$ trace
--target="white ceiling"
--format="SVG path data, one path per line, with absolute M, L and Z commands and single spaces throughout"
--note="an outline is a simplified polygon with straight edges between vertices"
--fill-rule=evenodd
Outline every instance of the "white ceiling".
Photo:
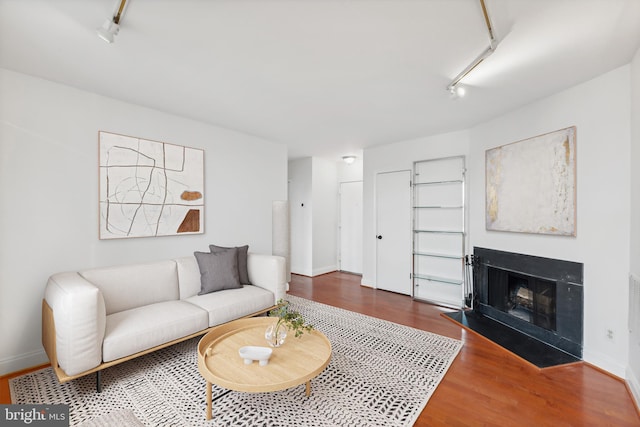
M 119 0 L 0 0 L 0 67 L 40 77 L 96 93 L 285 143 L 291 158 L 310 156 L 336 158 L 366 147 L 466 128 L 627 63 L 640 46 L 640 0 L 485 0 L 499 44 L 496 52 L 462 82 L 468 85 L 468 96 L 454 101 L 445 89 L 449 82 L 488 46 L 488 35 L 478 0 L 129 0 L 115 43 L 110 45 L 97 38 L 95 30 L 112 14 Z

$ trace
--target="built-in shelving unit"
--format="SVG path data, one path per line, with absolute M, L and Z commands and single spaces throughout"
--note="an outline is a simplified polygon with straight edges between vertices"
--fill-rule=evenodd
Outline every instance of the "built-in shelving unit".
M 414 162 L 413 197 L 413 298 L 444 305 L 459 307 L 463 306 L 465 237 L 465 156 L 458 156 Z

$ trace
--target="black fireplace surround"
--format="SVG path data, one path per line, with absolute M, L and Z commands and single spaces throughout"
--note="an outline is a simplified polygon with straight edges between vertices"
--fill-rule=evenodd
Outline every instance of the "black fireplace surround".
M 493 319 L 527 335 L 581 359 L 583 344 L 583 264 L 574 262 L 474 247 L 474 311 Z

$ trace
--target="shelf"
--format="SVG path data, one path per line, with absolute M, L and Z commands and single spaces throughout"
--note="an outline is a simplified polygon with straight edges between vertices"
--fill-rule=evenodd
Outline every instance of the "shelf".
M 463 209 L 463 206 L 414 206 L 414 209 Z
M 460 312 L 461 304 L 448 300 L 428 298 L 414 297 L 412 298 L 417 301 L 423 302 L 443 307 L 452 309 L 457 310 L 455 313 L 451 313 L 451 316 Z
M 414 162 L 413 170 L 414 174 L 412 186 L 413 253 L 412 296 L 422 300 L 447 300 L 458 308 L 463 304 L 464 299 L 463 295 L 466 291 L 464 254 L 465 250 L 466 197 L 465 192 L 465 156 L 453 156 Z
M 454 184 L 461 184 L 464 182 L 461 180 L 447 180 L 445 181 L 437 181 L 423 182 L 419 182 L 412 184 L 415 186 L 433 185 Z
M 454 285 L 462 285 L 462 280 L 453 279 L 440 277 L 436 276 L 422 275 L 414 275 L 413 278 L 416 279 L 426 280 L 443 283 Z
M 416 233 L 429 233 L 448 234 L 464 234 L 464 231 L 441 230 L 413 230 L 415 234 Z
M 418 256 L 433 257 L 444 258 L 448 259 L 461 260 L 465 257 L 457 255 L 451 255 L 438 253 L 420 252 L 415 252 L 414 255 Z

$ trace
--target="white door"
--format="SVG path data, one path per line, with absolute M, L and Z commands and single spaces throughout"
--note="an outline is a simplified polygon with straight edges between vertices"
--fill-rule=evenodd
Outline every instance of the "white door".
M 339 256 L 340 264 L 340 270 L 353 273 L 362 274 L 362 231 L 363 225 L 362 221 L 363 217 L 362 207 L 363 193 L 363 184 L 361 180 L 356 182 L 346 182 L 340 183 L 340 228 L 339 232 L 340 246 L 340 252 Z
M 376 174 L 376 288 L 383 289 L 411 296 L 412 249 L 411 228 L 411 170 Z

